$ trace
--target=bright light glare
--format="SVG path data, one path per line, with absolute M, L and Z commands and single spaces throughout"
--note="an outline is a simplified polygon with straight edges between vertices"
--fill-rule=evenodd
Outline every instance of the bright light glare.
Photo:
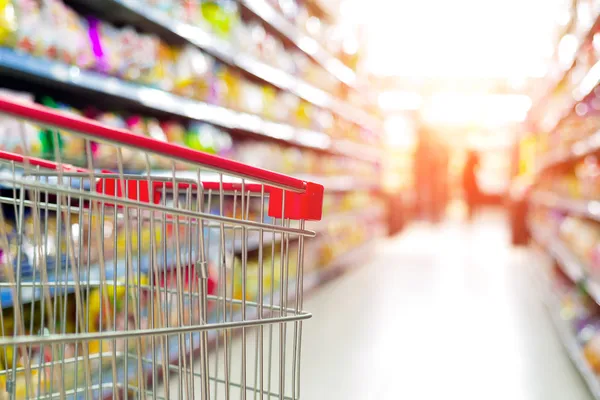
M 465 124 L 476 123 L 490 125 L 499 125 L 514 122 L 519 122 L 524 121 L 531 106 L 532 102 L 528 96 L 522 95 L 474 95 L 455 93 L 439 93 L 432 96 L 431 101 L 424 111 L 424 115 L 425 119 L 432 123 L 455 124 Z
M 410 120 L 403 116 L 393 116 L 386 119 L 384 123 L 384 127 L 386 142 L 388 146 L 396 148 L 409 148 L 415 143 L 415 129 Z
M 514 144 L 514 137 L 510 131 L 495 131 L 492 133 L 480 133 L 476 132 L 468 136 L 468 146 L 471 148 L 482 150 L 505 149 L 509 147 Z
M 379 95 L 378 100 L 379 106 L 385 111 L 418 110 L 422 106 L 423 100 L 420 94 L 413 92 L 391 91 L 389 92 L 384 92 Z
M 441 0 L 416 1 L 412 0 L 372 0 L 367 4 L 360 0 L 346 0 L 353 3 L 353 13 L 346 12 L 347 17 L 364 24 L 367 36 L 367 69 L 376 74 L 415 77 L 471 77 L 496 78 L 527 77 L 540 74 L 539 64 L 548 61 L 549 48 L 553 48 L 557 37 L 557 16 L 566 9 L 562 1 L 550 0 L 505 0 L 501 1 L 457 0 L 453 1 Z
M 600 80 L 600 62 L 597 62 L 588 72 L 582 80 L 580 84 L 573 93 L 576 100 L 581 100 L 594 89 Z
M 557 52 L 559 63 L 563 68 L 568 68 L 572 63 L 574 59 L 576 53 L 579 46 L 579 42 L 576 36 L 572 34 L 568 34 L 563 37 L 559 43 Z

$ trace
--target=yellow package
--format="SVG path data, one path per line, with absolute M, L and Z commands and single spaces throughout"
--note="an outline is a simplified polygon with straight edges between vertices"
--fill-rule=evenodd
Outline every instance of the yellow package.
M 13 47 L 15 43 L 16 39 L 17 23 L 15 9 L 13 4 L 11 0 L 0 0 L 0 45 Z

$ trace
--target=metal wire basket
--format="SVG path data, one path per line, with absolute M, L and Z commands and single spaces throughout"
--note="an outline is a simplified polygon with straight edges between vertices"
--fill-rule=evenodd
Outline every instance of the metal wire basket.
M 297 399 L 300 395 L 300 355 L 303 320 L 311 315 L 302 309 L 304 238 L 316 235 L 305 228 L 305 220 L 320 220 L 323 195 L 322 186 L 98 124 L 93 121 L 0 97 L 0 114 L 24 121 L 20 139 L 22 154 L 0 152 L 0 399 L 41 398 L 179 398 L 194 399 L 264 398 Z M 32 125 L 46 129 L 55 145 L 53 152 L 37 159 L 27 152 L 28 128 Z M 66 138 L 79 144 L 84 165 L 72 166 L 58 144 Z M 104 156 L 111 155 L 114 168 L 102 169 L 95 154 L 100 146 Z M 132 164 L 139 170 L 129 171 Z

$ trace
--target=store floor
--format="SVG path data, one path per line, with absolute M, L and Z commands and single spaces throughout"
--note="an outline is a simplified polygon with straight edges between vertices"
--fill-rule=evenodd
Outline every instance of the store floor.
M 538 261 L 532 253 L 511 248 L 503 214 L 485 213 L 471 225 L 452 220 L 436 227 L 424 224 L 415 225 L 396 237 L 381 243 L 371 260 L 311 294 L 304 303 L 315 316 L 304 324 L 302 367 L 302 398 L 313 400 L 362 399 L 385 400 L 407 399 L 414 400 L 454 399 L 469 400 L 587 400 L 592 398 L 562 347 L 532 282 L 531 267 Z
M 440 225 L 415 224 L 393 239 L 382 240 L 368 260 L 350 268 L 346 274 L 310 293 L 303 308 L 313 313 L 313 317 L 303 324 L 301 400 L 430 400 L 449 399 L 472 400 L 592 400 L 591 396 L 560 343 L 534 281 L 536 266 L 545 261 L 530 250 L 511 248 L 505 218 L 501 213 L 486 212 L 469 225 L 452 219 Z M 232 344 L 231 377 L 240 377 L 240 339 L 238 335 Z M 211 363 L 224 358 L 221 351 L 211 355 Z M 221 386 L 211 399 L 226 398 Z M 278 382 L 276 363 L 272 371 L 273 382 Z M 232 389 L 232 398 L 240 398 L 239 391 Z M 254 382 L 251 368 L 248 372 L 248 382 Z M 276 328 L 273 348 L 278 349 Z M 248 336 L 248 346 L 254 343 L 253 336 Z M 223 366 L 218 373 L 222 380 Z M 173 391 L 171 398 L 179 398 Z

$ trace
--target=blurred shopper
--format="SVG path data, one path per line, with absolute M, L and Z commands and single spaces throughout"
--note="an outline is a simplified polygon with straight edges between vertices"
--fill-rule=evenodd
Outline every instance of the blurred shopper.
M 477 171 L 479 167 L 479 155 L 474 150 L 470 150 L 467 155 L 467 158 L 464 166 L 462 179 L 463 187 L 463 195 L 467 207 L 469 220 L 472 219 L 476 210 L 477 206 L 481 199 L 480 191 L 477 179 Z
M 434 170 L 434 175 L 432 176 L 433 192 L 433 222 L 440 222 L 444 217 L 449 198 L 449 175 L 449 151 L 447 147 L 444 143 L 438 141 L 435 146 L 435 150 L 432 161 Z
M 424 127 L 419 131 L 417 144 L 414 157 L 414 165 L 416 201 L 416 205 L 418 217 L 429 221 L 438 222 L 443 218 L 447 202 L 448 192 L 447 188 L 448 182 L 448 152 L 445 146 L 435 136 L 429 129 Z
M 418 133 L 417 142 L 414 157 L 414 181 L 416 197 L 416 202 L 415 206 L 418 218 L 426 219 L 430 219 L 433 193 L 431 181 L 432 179 L 432 170 L 430 162 L 432 155 L 432 141 L 430 132 L 426 129 L 421 128 Z

